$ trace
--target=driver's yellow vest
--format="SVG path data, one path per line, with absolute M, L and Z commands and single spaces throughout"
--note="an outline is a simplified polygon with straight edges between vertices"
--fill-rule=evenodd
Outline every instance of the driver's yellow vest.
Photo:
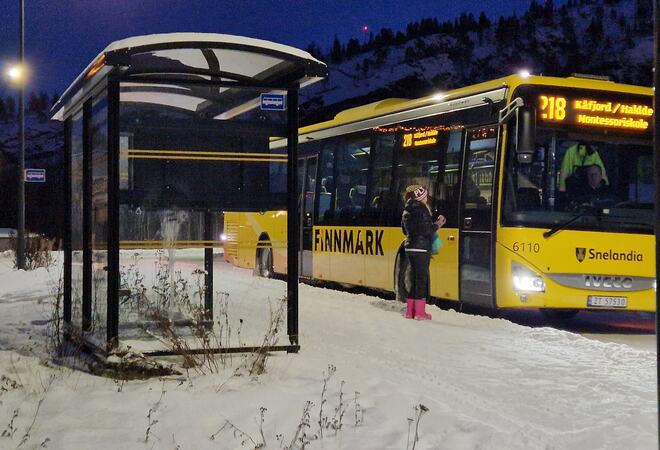
M 586 166 L 597 165 L 601 168 L 603 179 L 608 186 L 609 183 L 604 165 L 597 151 L 595 151 L 591 154 L 588 154 L 585 146 L 579 146 L 576 144 L 567 149 L 562 162 L 559 177 L 559 190 L 563 192 L 566 190 L 566 178 L 575 172 L 576 168 Z

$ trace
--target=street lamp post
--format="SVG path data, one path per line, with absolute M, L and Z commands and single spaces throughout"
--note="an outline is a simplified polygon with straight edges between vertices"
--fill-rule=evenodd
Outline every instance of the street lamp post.
M 26 76 L 24 67 L 24 0 L 19 0 L 19 66 L 21 70 L 21 77 L 19 84 L 19 151 L 18 174 L 18 192 L 17 243 L 16 252 L 18 269 L 25 269 L 25 184 L 24 180 L 25 166 L 25 111 L 24 104 L 25 84 Z
M 660 106 L 660 63 L 660 0 L 655 0 L 653 20 L 654 28 L 654 54 L 653 65 L 654 103 L 654 161 L 655 183 L 655 212 L 656 270 L 656 349 L 660 351 L 660 318 L 658 308 L 660 304 L 660 291 L 657 284 L 660 280 L 660 176 L 660 115 L 657 110 Z M 658 401 L 660 401 L 660 388 L 658 391 Z

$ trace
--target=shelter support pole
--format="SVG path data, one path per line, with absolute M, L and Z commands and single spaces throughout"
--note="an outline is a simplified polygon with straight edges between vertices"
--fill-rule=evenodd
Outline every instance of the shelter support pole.
M 68 118 L 65 122 L 64 127 L 64 135 L 65 139 L 64 144 L 64 210 L 63 231 L 62 235 L 63 241 L 63 253 L 64 258 L 63 267 L 63 321 L 65 324 L 65 331 L 71 323 L 72 317 L 72 271 L 71 214 L 72 206 L 71 185 L 72 151 L 71 147 L 72 141 L 72 119 Z
M 298 181 L 297 166 L 298 154 L 297 150 L 298 138 L 298 87 L 287 90 L 288 137 L 287 142 L 288 157 L 287 162 L 287 235 L 288 246 L 287 257 L 287 331 L 291 345 L 299 345 L 298 330 L 298 293 L 299 271 L 298 256 L 300 251 L 298 213 L 298 201 L 300 193 L 297 189 Z
M 214 290 L 213 281 L 213 248 L 210 244 L 210 241 L 213 241 L 214 227 L 214 215 L 210 210 L 206 210 L 204 217 L 204 239 L 206 243 L 204 250 L 205 287 L 204 308 L 206 320 L 213 320 L 213 294 Z
M 83 271 L 82 306 L 82 332 L 90 331 L 92 327 L 92 251 L 91 247 L 92 233 L 92 197 L 91 192 L 92 188 L 91 155 L 92 140 L 91 125 L 92 115 L 90 98 L 83 104 L 83 150 L 82 205 L 83 219 L 82 217 Z
M 108 140 L 108 181 L 107 185 L 108 205 L 108 226 L 107 230 L 108 268 L 107 301 L 106 332 L 107 350 L 110 351 L 118 346 L 120 274 L 119 273 L 120 260 L 119 249 L 119 181 L 120 177 L 119 170 L 119 136 L 120 132 L 119 127 L 120 92 L 119 81 L 114 77 L 109 77 L 107 91 L 108 113 L 108 128 L 107 132 Z

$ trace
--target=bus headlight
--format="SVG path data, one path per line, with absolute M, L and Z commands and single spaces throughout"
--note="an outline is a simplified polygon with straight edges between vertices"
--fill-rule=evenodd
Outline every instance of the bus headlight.
M 512 275 L 513 287 L 515 291 L 528 292 L 545 292 L 545 283 L 543 278 L 525 267 L 515 262 L 512 262 Z

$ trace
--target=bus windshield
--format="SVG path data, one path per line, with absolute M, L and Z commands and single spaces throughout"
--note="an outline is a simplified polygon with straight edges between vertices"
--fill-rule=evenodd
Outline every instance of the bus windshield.
M 652 142 L 634 137 L 597 134 L 553 127 L 541 127 L 537 129 L 535 150 L 531 160 L 520 161 L 509 143 L 504 174 L 503 225 L 575 229 L 600 231 L 639 233 L 653 233 L 654 217 L 653 211 L 655 187 L 654 183 Z

